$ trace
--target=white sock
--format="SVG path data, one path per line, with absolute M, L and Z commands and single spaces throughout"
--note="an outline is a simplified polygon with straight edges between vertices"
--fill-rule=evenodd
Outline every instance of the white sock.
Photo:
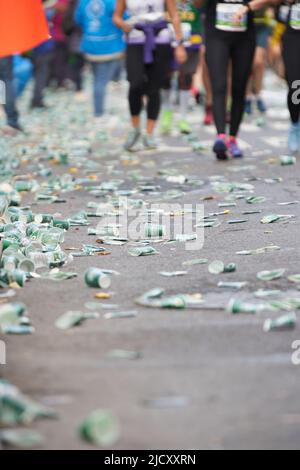
M 162 98 L 162 107 L 164 111 L 170 111 L 172 110 L 171 97 L 171 90 L 162 90 L 161 94 Z
M 186 119 L 188 111 L 189 100 L 190 96 L 190 91 L 182 90 L 180 90 L 179 95 L 179 100 L 180 112 L 181 118 L 182 118 Z

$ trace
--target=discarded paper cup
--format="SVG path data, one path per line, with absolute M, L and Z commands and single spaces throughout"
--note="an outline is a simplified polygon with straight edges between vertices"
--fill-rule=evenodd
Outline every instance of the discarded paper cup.
M 34 263 L 31 259 L 27 258 L 23 258 L 25 259 L 21 260 L 18 266 L 18 269 L 26 273 L 31 273 L 35 272 L 36 268 L 35 264 Z
M 236 265 L 233 263 L 229 263 L 231 264 L 225 265 L 224 270 L 223 272 L 226 273 L 232 273 L 236 271 Z
M 16 282 L 20 287 L 24 287 L 27 278 L 25 272 L 19 269 L 15 269 L 17 270 L 12 271 L 9 276 L 10 278 L 10 282 Z
M 9 304 L 2 305 L 0 308 L 0 317 L 1 321 L 6 318 L 10 318 L 10 316 L 21 317 L 25 314 L 26 310 L 26 306 L 22 303 L 7 303 Z
M 9 273 L 10 272 L 5 269 L 1 269 L 0 274 L 0 284 L 3 288 L 3 286 L 8 286 L 10 284 Z
M 106 448 L 116 444 L 120 436 L 120 427 L 119 422 L 115 416 L 109 411 L 105 410 L 96 410 L 89 416 L 84 420 L 80 427 L 80 434 L 84 439 L 93 444 L 102 447 Z
M 111 283 L 110 277 L 103 273 L 103 271 L 97 268 L 90 268 L 85 274 L 84 279 L 85 277 L 85 282 L 88 287 L 108 289 L 110 287 Z
M 35 331 L 33 327 L 29 325 L 3 325 L 2 328 L 2 332 L 5 334 L 9 334 L 26 335 L 34 333 L 34 331 Z
M 236 271 L 236 265 L 233 263 L 232 263 L 225 265 L 222 261 L 218 260 L 216 260 L 209 265 L 208 269 L 211 274 L 215 274 L 228 273 L 232 273 Z
M 242 313 L 255 314 L 259 311 L 259 306 L 242 302 L 238 300 L 234 299 L 232 299 L 229 303 L 227 310 L 229 313 L 236 314 Z
M 59 163 L 62 165 L 68 165 L 68 161 L 69 157 L 68 153 L 60 153 L 59 156 Z
M 25 247 L 24 252 L 26 257 L 30 257 L 31 252 L 32 253 L 39 252 L 43 252 L 43 246 L 40 242 L 36 241 L 32 241 L 30 244 Z
M 34 221 L 38 224 L 46 224 L 46 223 L 50 224 L 53 220 L 53 216 L 49 214 L 39 214 L 35 216 Z
M 16 244 L 15 240 L 5 239 L 2 240 L 2 245 L 3 251 L 5 250 L 12 245 L 15 245 Z
M 12 223 L 20 221 L 21 221 L 23 218 L 26 223 L 30 223 L 34 221 L 34 217 L 32 212 L 31 211 L 27 212 L 23 212 L 15 213 L 11 214 L 11 221 Z
M 224 272 L 225 266 L 223 262 L 218 260 L 216 260 L 209 265 L 208 269 L 211 274 L 220 274 Z
M 70 222 L 67 220 L 60 220 L 54 219 L 53 222 L 53 227 L 60 228 L 64 230 L 69 230 L 70 228 Z
M 151 224 L 147 223 L 149 224 L 145 224 L 144 231 L 146 237 L 151 238 L 163 237 L 164 236 L 166 231 L 165 226 L 156 224 Z
M 41 233 L 41 229 L 40 228 L 36 223 L 31 223 L 33 224 L 28 225 L 26 229 L 26 236 L 32 240 L 36 240 L 40 237 Z
M 295 156 L 281 156 L 280 159 L 281 165 L 284 166 L 288 166 L 295 165 L 297 161 Z
M 295 328 L 297 320 L 296 314 L 294 312 L 287 315 L 282 316 L 274 320 L 270 319 L 267 319 L 264 324 L 263 329 L 265 332 L 276 331 L 282 331 L 289 330 Z
M 186 308 L 186 304 L 185 299 L 181 296 L 171 296 L 173 297 L 168 297 L 160 301 L 160 306 L 161 308 L 170 309 L 184 309 Z
M 147 247 L 135 247 L 129 250 L 129 254 L 132 256 L 136 257 L 143 256 L 148 256 L 157 254 L 157 251 L 153 248 L 149 246 L 145 246 Z
M 17 268 L 18 264 L 18 258 L 15 256 L 3 256 L 2 265 L 3 263 L 3 268 L 8 271 L 11 271 Z
M 32 190 L 33 185 L 31 181 L 16 181 L 14 186 L 16 191 L 19 192 L 27 192 Z
M 58 228 L 52 228 L 42 234 L 41 241 L 42 244 L 50 249 L 55 250 L 60 244 L 64 242 L 64 232 L 62 229 Z

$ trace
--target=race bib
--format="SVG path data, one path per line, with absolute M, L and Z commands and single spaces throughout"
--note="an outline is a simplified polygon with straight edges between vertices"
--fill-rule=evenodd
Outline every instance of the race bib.
M 189 42 L 191 38 L 192 34 L 192 28 L 191 24 L 187 23 L 181 23 L 183 38 L 184 42 Z
M 248 15 L 244 15 L 239 24 L 235 24 L 233 20 L 235 16 L 240 9 L 244 4 L 229 4 L 221 3 L 217 5 L 216 16 L 216 28 L 220 30 L 234 32 L 244 32 L 247 30 L 248 24 L 247 26 L 248 20 Z
M 279 9 L 278 16 L 279 20 L 284 24 L 286 24 L 288 20 L 290 9 L 290 7 L 286 5 L 281 5 Z
M 296 30 L 300 30 L 300 4 L 296 4 L 291 7 L 290 24 L 291 28 L 295 29 Z

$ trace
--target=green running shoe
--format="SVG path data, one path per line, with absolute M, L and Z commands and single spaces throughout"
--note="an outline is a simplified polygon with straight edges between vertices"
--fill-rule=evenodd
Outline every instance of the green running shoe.
M 192 130 L 189 124 L 186 120 L 183 119 L 179 121 L 178 125 L 179 131 L 180 129 L 181 134 L 188 135 L 192 133 Z
M 164 111 L 162 115 L 161 122 L 161 133 L 164 135 L 168 135 L 170 134 L 172 130 L 173 120 L 173 112 L 171 111 Z

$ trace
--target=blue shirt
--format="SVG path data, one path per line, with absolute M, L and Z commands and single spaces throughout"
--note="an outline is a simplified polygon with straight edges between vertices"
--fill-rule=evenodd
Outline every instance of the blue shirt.
M 113 24 L 113 17 L 117 0 L 79 0 L 78 6 L 75 13 L 75 21 L 82 29 L 81 51 L 86 54 L 98 56 L 108 56 L 121 53 L 125 50 L 125 44 L 123 38 L 123 32 Z

